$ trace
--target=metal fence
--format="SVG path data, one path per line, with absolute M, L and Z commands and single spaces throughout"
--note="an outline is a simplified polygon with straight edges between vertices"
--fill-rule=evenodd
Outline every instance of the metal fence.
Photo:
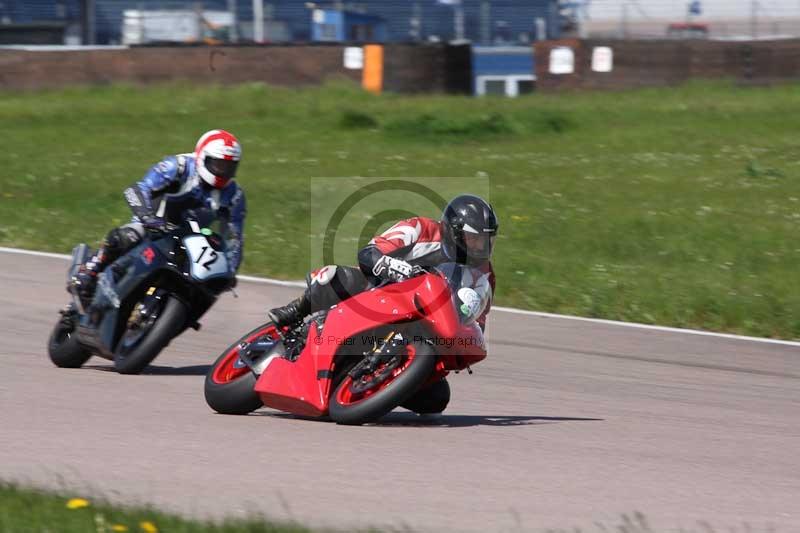
M 793 0 L 581 0 L 585 5 L 579 20 L 584 37 L 636 39 L 690 39 L 747 40 L 800 37 L 800 2 Z
M 372 17 L 386 30 L 380 34 L 385 42 L 445 42 L 464 40 L 483 45 L 528 44 L 537 39 L 558 38 L 563 22 L 563 15 L 559 5 L 564 0 L 363 0 L 357 1 L 243 0 L 0 0 L 0 21 L 11 23 L 60 20 L 69 25 L 80 25 L 87 43 L 115 44 L 122 41 L 125 12 L 134 10 L 150 12 L 149 17 L 158 17 L 160 11 L 166 21 L 171 15 L 165 11 L 229 11 L 235 20 L 229 40 L 249 40 L 305 42 L 315 40 L 313 27 L 331 11 Z M 351 40 L 354 35 L 365 41 L 377 34 L 360 31 L 356 28 L 337 40 Z
M 697 39 L 742 40 L 800 37 L 800 0 L 370 0 L 350 1 L 328 0 L 309 1 L 297 0 L 0 0 L 0 31 L 5 26 L 38 23 L 63 24 L 68 44 L 91 43 L 113 44 L 125 42 L 125 11 L 142 11 L 139 21 L 157 27 L 159 16 L 165 28 L 172 27 L 176 36 L 190 33 L 187 28 L 206 26 L 194 32 L 194 41 L 209 38 L 225 41 L 289 42 L 367 40 L 386 42 L 447 42 L 463 40 L 480 45 L 525 45 L 538 40 L 562 37 L 649 39 Z M 195 24 L 188 20 L 175 23 L 177 13 L 211 13 Z M 349 24 L 340 17 L 328 15 L 333 12 L 352 13 L 349 31 L 331 26 L 336 23 Z M 226 31 L 216 31 L 226 26 L 222 12 L 228 12 L 234 21 Z M 136 27 L 127 32 L 147 41 L 147 33 Z M 369 19 L 379 26 L 374 32 Z M 165 32 L 154 31 L 162 40 Z M 193 40 L 175 36 L 174 40 Z

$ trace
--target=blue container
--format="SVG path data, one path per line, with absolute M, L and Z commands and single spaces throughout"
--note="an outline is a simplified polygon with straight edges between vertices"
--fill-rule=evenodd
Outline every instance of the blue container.
M 518 46 L 486 47 L 476 46 L 472 48 L 473 90 L 474 95 L 499 94 L 513 97 L 533 91 L 535 80 L 535 66 L 533 50 L 532 46 Z
M 312 13 L 311 40 L 318 42 L 385 42 L 387 36 L 385 23 L 381 17 L 359 13 L 329 9 L 314 9 Z

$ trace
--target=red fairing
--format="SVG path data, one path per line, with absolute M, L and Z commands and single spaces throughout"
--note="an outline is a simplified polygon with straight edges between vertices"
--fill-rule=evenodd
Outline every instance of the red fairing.
M 461 370 L 467 367 L 475 364 L 486 358 L 487 354 L 484 336 L 480 327 L 475 323 L 469 326 L 461 326 L 456 336 L 450 339 L 444 339 L 437 349 L 445 365 L 445 370 Z
M 444 363 L 444 370 L 461 370 L 485 358 L 487 354 L 483 334 L 477 322 L 467 325 L 462 325 L 450 300 L 450 289 L 445 280 L 440 276 L 426 275 L 426 287 L 429 287 L 428 298 L 423 309 L 428 327 L 432 335 L 429 340 L 434 343 L 435 349 L 440 358 Z
M 333 307 L 329 312 L 325 322 L 323 333 L 323 342 L 329 343 L 387 324 L 417 319 L 422 317 L 414 303 L 414 295 L 431 291 L 426 284 L 428 279 L 435 276 L 424 275 L 377 289 L 373 289 L 360 293 Z M 448 298 L 450 297 L 445 283 L 443 295 Z M 425 301 L 421 295 L 419 300 Z
M 330 309 L 321 332 L 312 324 L 303 351 L 294 362 L 278 357 L 272 360 L 256 382 L 255 389 L 265 406 L 300 415 L 316 417 L 327 415 L 335 357 L 339 350 L 360 335 L 387 324 L 419 320 L 428 340 L 434 343 L 440 359 L 429 381 L 443 378 L 450 370 L 460 370 L 485 358 L 486 354 L 482 333 L 476 322 L 468 326 L 462 325 L 451 302 L 451 292 L 446 280 L 438 274 L 427 274 L 359 294 Z
M 342 343 L 346 339 L 386 324 L 422 320 L 423 329 L 429 332 L 431 341 L 437 346 L 447 370 L 458 370 L 486 358 L 485 342 L 482 333 L 476 322 L 466 327 L 462 325 L 451 302 L 451 292 L 446 280 L 439 275 L 426 274 L 409 280 L 358 294 L 335 307 L 328 314 L 322 336 L 322 345 Z
M 362 332 L 387 323 L 409 320 L 419 316 L 413 302 L 413 293 L 399 285 L 419 285 L 422 277 L 387 287 L 383 290 L 361 293 L 331 309 L 326 319 L 323 331 L 317 331 L 314 324 L 310 329 L 305 348 L 295 362 L 280 358 L 273 359 L 259 378 L 255 387 L 265 406 L 305 416 L 322 416 L 327 414 L 334 358 L 339 349 L 351 338 Z
M 441 227 L 438 221 L 425 217 L 414 217 L 402 220 L 372 239 L 368 244 L 376 246 L 382 254 L 395 256 L 407 261 L 411 261 L 441 250 Z M 493 295 L 495 290 L 495 277 L 492 264 L 488 260 L 477 268 L 488 275 Z M 485 329 L 486 319 L 491 307 L 491 301 L 478 319 L 478 323 Z M 403 253 L 397 255 L 402 249 Z
M 298 358 L 293 362 L 283 358 L 276 358 L 272 360 L 256 382 L 255 390 L 260 396 L 265 406 L 304 416 L 324 416 L 327 412 L 330 381 L 330 376 L 335 350 L 329 350 L 323 345 L 316 342 L 317 333 L 313 325 L 310 329 L 305 348 Z

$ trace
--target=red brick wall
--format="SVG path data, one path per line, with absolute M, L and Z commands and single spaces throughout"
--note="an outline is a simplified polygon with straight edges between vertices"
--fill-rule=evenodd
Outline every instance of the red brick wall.
M 143 47 L 113 50 L 35 52 L 14 50 L 0 50 L 0 89 L 26 89 L 55 88 L 73 85 L 94 85 L 118 82 L 145 83 L 185 80 L 210 83 L 236 83 L 257 81 L 282 86 L 316 85 L 332 78 L 345 78 L 361 83 L 362 70 L 344 69 L 343 62 L 344 46 L 299 46 L 295 46 L 187 47 Z M 469 92 L 471 87 L 470 47 L 438 45 L 386 45 L 384 52 L 384 90 L 400 92 Z
M 362 71 L 345 69 L 343 65 L 343 47 L 337 46 L 303 47 L 272 46 L 268 47 L 145 47 L 120 50 L 101 50 L 58 52 L 33 52 L 13 50 L 0 50 L 0 88 L 31 89 L 61 87 L 69 85 L 92 85 L 116 82 L 144 83 L 180 80 L 214 83 L 235 83 L 257 81 L 278 85 L 291 86 L 318 84 L 329 78 L 344 77 L 360 82 Z

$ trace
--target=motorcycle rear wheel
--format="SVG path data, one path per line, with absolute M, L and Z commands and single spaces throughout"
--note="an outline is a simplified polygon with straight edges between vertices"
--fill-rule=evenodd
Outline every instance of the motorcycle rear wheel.
M 250 331 L 230 346 L 219 356 L 206 374 L 204 388 L 205 399 L 209 407 L 218 413 L 236 415 L 245 415 L 262 407 L 263 403 L 254 389 L 257 379 L 254 373 L 246 365 L 237 366 L 239 344 L 243 342 L 250 342 L 259 337 L 275 330 L 274 325 L 269 322 Z
M 400 406 L 418 414 L 435 414 L 442 413 L 446 408 L 450 400 L 450 386 L 446 379 L 444 378 L 427 387 L 423 388 L 418 391 Z
M 63 368 L 80 368 L 91 357 L 92 353 L 79 343 L 75 333 L 77 316 L 73 314 L 68 317 L 63 317 L 55 326 L 48 340 L 48 353 L 51 360 L 56 366 Z

